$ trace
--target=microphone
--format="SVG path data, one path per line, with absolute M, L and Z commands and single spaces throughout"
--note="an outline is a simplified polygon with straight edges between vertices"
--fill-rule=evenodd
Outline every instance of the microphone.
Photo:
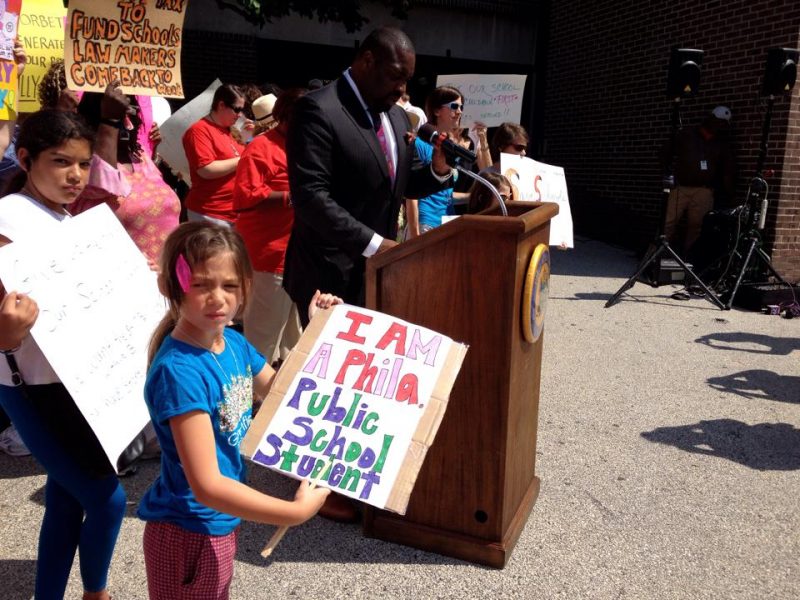
M 464 163 L 471 164 L 477 160 L 476 154 L 448 139 L 444 133 L 440 133 L 432 124 L 426 123 L 419 128 L 417 135 L 422 140 L 431 144 L 436 147 L 440 147 L 444 150 L 448 163 L 452 166 L 458 166 Z

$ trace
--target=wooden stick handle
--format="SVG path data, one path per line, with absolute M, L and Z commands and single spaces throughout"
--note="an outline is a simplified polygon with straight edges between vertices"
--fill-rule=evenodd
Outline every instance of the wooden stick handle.
M 261 552 L 261 556 L 264 558 L 268 558 L 272 553 L 275 548 L 290 528 L 289 526 L 280 526 L 274 533 L 267 544 Z M 321 478 L 333 461 L 333 455 L 316 476 L 310 482 L 310 490 L 314 489 Z

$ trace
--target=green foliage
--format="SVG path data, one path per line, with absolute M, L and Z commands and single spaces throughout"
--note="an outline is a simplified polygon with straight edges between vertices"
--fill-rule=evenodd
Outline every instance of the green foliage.
M 320 22 L 338 22 L 343 24 L 348 32 L 352 33 L 361 29 L 369 20 L 361 14 L 362 0 L 216 0 L 221 7 L 233 10 L 241 15 L 248 21 L 262 26 L 266 23 L 272 23 L 274 19 L 281 18 L 293 13 L 312 19 L 316 17 Z M 376 3 L 390 8 L 393 16 L 400 18 L 406 18 L 406 13 L 410 6 L 411 0 L 377 0 Z

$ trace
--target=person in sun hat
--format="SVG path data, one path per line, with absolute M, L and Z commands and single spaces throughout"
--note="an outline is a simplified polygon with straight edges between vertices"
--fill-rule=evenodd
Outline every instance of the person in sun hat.
M 255 124 L 254 135 L 273 129 L 278 124 L 277 120 L 273 117 L 273 110 L 277 99 L 276 95 L 269 93 L 258 98 L 252 103 L 251 108 L 254 118 Z

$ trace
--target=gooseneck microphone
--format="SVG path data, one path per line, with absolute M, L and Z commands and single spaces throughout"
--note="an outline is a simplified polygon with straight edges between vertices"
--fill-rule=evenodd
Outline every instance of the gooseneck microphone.
M 420 139 L 431 144 L 436 147 L 441 147 L 444 151 L 449 164 L 452 166 L 464 166 L 468 167 L 477 160 L 476 155 L 467 149 L 455 143 L 447 137 L 445 133 L 440 133 L 432 124 L 426 123 L 420 127 L 417 134 Z

